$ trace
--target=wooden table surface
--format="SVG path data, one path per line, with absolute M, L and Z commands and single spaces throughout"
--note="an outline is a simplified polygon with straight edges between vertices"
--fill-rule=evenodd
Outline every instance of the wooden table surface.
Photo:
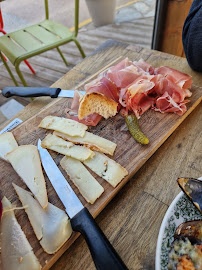
M 171 203 L 180 190 L 176 182 L 177 178 L 185 176 L 197 178 L 202 176 L 202 168 L 201 164 L 202 156 L 202 106 L 199 105 L 183 122 L 155 153 L 130 180 L 98 216 L 96 220 L 99 225 L 124 261 L 129 269 L 155 269 L 155 252 L 157 239 L 161 223 L 168 208 Z M 166 65 L 192 75 L 194 84 L 202 87 L 202 74 L 192 71 L 187 64 L 186 59 L 163 53 L 116 42 L 108 41 L 99 50 L 79 64 L 54 84 L 53 86 L 68 89 L 74 88 L 87 78 L 111 62 L 119 56 L 127 56 L 133 60 L 142 58 L 154 66 Z M 81 236 L 76 241 L 51 268 L 53 270 L 90 270 L 95 268 L 86 244 Z M 24 121 L 38 112 L 52 100 L 49 98 L 37 98 L 20 112 L 16 117 Z

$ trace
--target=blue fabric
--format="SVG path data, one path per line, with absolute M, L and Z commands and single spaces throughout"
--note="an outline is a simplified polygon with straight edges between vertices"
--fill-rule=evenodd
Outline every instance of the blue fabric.
M 185 21 L 183 28 L 182 38 L 183 44 L 184 49 L 187 60 L 190 66 L 193 70 L 202 72 L 202 0 L 194 0 L 191 7 L 188 15 Z

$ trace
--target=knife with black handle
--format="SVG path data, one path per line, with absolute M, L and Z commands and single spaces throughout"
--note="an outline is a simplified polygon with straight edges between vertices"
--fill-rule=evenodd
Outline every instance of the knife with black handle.
M 39 138 L 38 144 L 38 148 L 42 164 L 45 171 L 52 185 L 63 204 L 67 213 L 70 218 L 71 224 L 73 230 L 81 233 L 85 239 L 87 243 L 96 267 L 99 270 L 126 270 L 128 269 L 122 260 L 108 240 L 95 221 L 87 209 L 82 204 L 53 160 L 51 156 L 47 150 L 41 147 L 41 141 Z
M 75 91 L 76 90 L 63 90 L 59 88 L 41 87 L 5 87 L 2 92 L 3 96 L 7 98 L 14 96 L 25 97 L 32 97 L 49 96 L 52 98 L 62 97 L 66 97 L 73 98 Z M 78 91 L 82 94 L 85 94 L 85 91 Z
M 101 270 L 126 270 L 127 268 L 113 247 L 108 240 L 95 221 L 87 209 L 88 208 L 83 208 L 78 214 L 74 216 L 71 220 L 72 229 L 82 234 L 86 241 L 90 251 L 96 267 L 96 269 Z

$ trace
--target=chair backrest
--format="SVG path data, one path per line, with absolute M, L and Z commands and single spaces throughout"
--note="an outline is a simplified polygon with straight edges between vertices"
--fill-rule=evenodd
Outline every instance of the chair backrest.
M 75 0 L 75 16 L 74 31 L 74 35 L 77 36 L 79 27 L 79 0 Z M 48 21 L 49 18 L 49 13 L 48 0 L 44 0 L 45 6 L 45 16 Z

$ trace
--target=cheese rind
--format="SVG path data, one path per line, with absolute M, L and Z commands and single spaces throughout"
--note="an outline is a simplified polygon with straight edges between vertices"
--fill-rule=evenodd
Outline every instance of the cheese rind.
M 6 132 L 2 134 L 0 134 L 0 158 L 1 158 L 7 161 L 6 157 L 4 156 L 8 153 L 13 150 L 17 147 L 18 147 L 18 145 L 12 133 L 10 132 Z
M 30 192 L 26 191 L 13 183 L 16 192 L 23 206 L 29 206 L 25 208 L 25 209 L 36 236 L 44 250 L 49 254 L 53 254 L 68 240 L 72 233 L 72 230 L 69 218 L 64 211 L 49 203 L 45 211 L 36 200 L 31 196 Z
M 72 181 L 79 190 L 81 194 L 86 200 L 88 202 L 92 204 L 96 201 L 97 197 L 98 199 L 104 191 L 104 189 L 90 173 L 80 161 L 68 157 L 64 157 L 61 161 L 60 164 L 65 171 L 69 176 Z
M 74 136 L 74 137 L 64 134 L 60 132 L 54 132 L 53 134 L 64 139 L 65 140 L 67 140 L 76 144 L 82 144 L 88 146 L 90 149 L 98 151 L 106 154 L 113 155 L 117 145 L 115 143 L 104 138 L 94 134 L 86 131 L 85 135 L 81 138 L 82 137 Z
M 88 148 L 84 146 L 77 146 L 70 142 L 68 142 L 54 135 L 50 134 L 48 134 L 41 143 L 41 147 L 46 148 L 54 151 L 67 156 L 77 159 L 81 161 L 85 161 L 86 159 L 91 158 L 94 156 L 94 152 Z
M 108 182 L 114 187 L 116 187 L 125 176 L 129 174 L 128 173 L 126 169 L 119 164 L 117 163 L 113 160 L 109 158 L 105 155 L 101 153 L 95 151 L 95 156 L 91 159 L 84 161 L 84 164 L 91 169 L 91 170 L 104 179 Z
M 39 154 L 36 146 L 32 145 L 23 145 L 18 147 L 6 155 L 6 157 L 13 167 L 14 169 L 21 178 L 29 188 L 39 202 L 43 208 L 46 208 L 48 203 L 48 199 L 47 194 L 46 185 L 42 170 Z
M 38 260 L 34 254 L 32 248 L 29 243 L 25 235 L 15 217 L 14 212 L 12 209 L 12 205 L 8 199 L 5 196 L 2 200 L 3 208 L 4 211 L 2 216 L 1 223 L 1 246 L 2 244 L 1 254 L 3 269 L 16 270 L 16 269 L 21 270 L 27 269 L 32 270 L 40 270 L 41 268 L 40 264 Z
M 39 125 L 39 127 L 52 130 L 58 131 L 71 136 L 78 136 L 83 137 L 88 127 L 85 125 L 76 121 L 70 119 L 54 116 L 48 116 L 44 118 Z

